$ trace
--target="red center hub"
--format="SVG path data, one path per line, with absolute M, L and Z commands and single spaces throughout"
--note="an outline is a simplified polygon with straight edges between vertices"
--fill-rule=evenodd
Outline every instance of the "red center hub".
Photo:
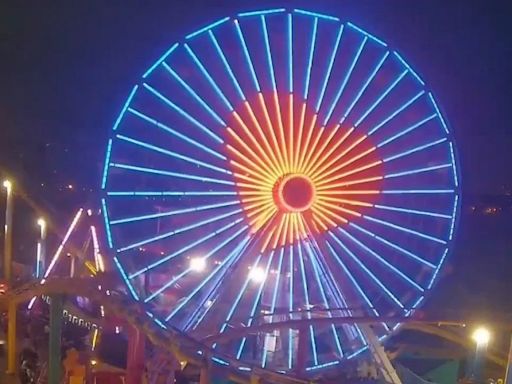
M 303 212 L 310 208 L 314 201 L 315 195 L 315 189 L 313 184 L 309 178 L 303 175 L 292 174 L 284 177 L 276 183 L 276 187 L 274 195 L 274 198 L 278 206 L 285 212 Z

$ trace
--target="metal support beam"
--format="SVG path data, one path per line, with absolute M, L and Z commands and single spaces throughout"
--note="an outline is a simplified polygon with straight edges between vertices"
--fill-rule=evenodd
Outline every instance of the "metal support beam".
M 15 374 L 17 370 L 16 358 L 17 354 L 16 342 L 17 324 L 17 305 L 15 301 L 11 300 L 8 305 L 8 319 L 7 342 L 7 374 Z
M 144 375 L 145 361 L 145 335 L 137 328 L 133 326 L 127 326 L 129 334 L 128 348 L 127 371 L 126 384 L 140 384 Z
M 62 317 L 63 307 L 63 298 L 60 294 L 55 296 L 51 296 L 50 301 L 50 323 L 49 346 L 48 380 L 48 384 L 60 384 L 61 378 L 61 339 L 63 316 Z
M 3 276 L 6 282 L 9 283 L 11 282 L 12 269 L 12 228 L 13 206 L 13 193 L 12 184 L 10 181 L 6 180 L 3 185 L 6 190 L 6 206 L 5 215 L 4 238 L 4 255 L 3 272 Z

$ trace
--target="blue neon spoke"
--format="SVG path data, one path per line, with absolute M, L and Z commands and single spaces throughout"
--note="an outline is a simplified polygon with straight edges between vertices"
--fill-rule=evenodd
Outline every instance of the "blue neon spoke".
M 406 68 L 416 79 L 420 84 L 421 86 L 425 86 L 425 84 L 423 80 L 420 77 L 405 61 L 395 50 L 394 54 L 395 56 Z
M 270 254 L 268 263 L 265 270 L 265 274 L 266 278 L 262 281 L 258 289 L 257 295 L 253 303 L 247 325 L 249 327 L 252 325 L 258 304 L 260 301 L 263 290 L 267 281 L 269 277 L 269 273 L 270 267 L 275 253 L 273 249 Z M 237 354 L 237 358 L 239 360 L 245 346 L 246 341 L 246 337 L 244 337 L 241 342 Z
M 169 55 L 177 48 L 179 44 L 177 43 L 175 43 L 171 48 L 154 63 L 146 72 L 142 77 L 144 79 L 148 77 L 164 60 L 166 60 Z
M 117 258 L 113 257 L 114 262 L 120 273 L 129 290 L 133 297 L 136 301 L 139 301 L 139 297 L 131 283 L 127 277 L 127 276 L 124 269 Z
M 226 124 L 212 108 L 193 90 L 191 86 L 180 77 L 177 72 L 172 69 L 168 64 L 164 62 L 163 65 L 170 74 L 183 86 L 200 105 L 218 122 L 222 125 L 226 127 Z
M 144 114 L 132 108 L 127 109 L 135 115 L 140 118 L 154 125 L 168 133 L 169 133 L 194 146 L 208 153 L 213 155 L 219 159 L 226 160 L 226 157 L 218 152 L 213 150 L 207 146 L 204 145 L 194 140 L 167 126 L 152 118 L 151 118 Z
M 221 203 L 199 206 L 194 207 L 163 212 L 138 216 L 134 216 L 128 217 L 121 219 L 115 220 L 111 220 L 111 225 L 121 224 L 134 222 L 138 221 L 154 219 L 182 214 L 207 210 L 226 207 L 234 205 L 240 204 L 241 201 L 235 200 Z
M 116 137 L 122 140 L 153 151 L 160 153 L 194 164 L 194 165 L 204 167 L 225 174 L 231 175 L 232 172 L 222 168 L 214 166 L 209 163 L 203 162 L 191 157 L 183 155 L 179 153 L 165 149 L 161 147 L 153 145 L 143 141 L 139 140 L 126 136 L 117 134 Z
M 229 63 L 221 47 L 212 31 L 209 31 L 209 35 L 214 45 L 216 50 L 220 57 L 222 62 L 232 81 L 241 99 L 245 102 L 246 98 L 242 90 L 238 81 L 235 76 Z
M 164 96 L 154 88 L 144 82 L 143 86 L 154 95 L 162 101 L 187 120 L 197 127 L 202 131 L 211 137 L 217 142 L 222 144 L 224 141 L 203 124 L 201 123 L 180 107 Z
M 111 191 L 106 193 L 109 196 L 121 196 L 136 197 L 159 196 L 234 196 L 239 193 L 232 191 Z
M 447 247 L 444 251 L 440 261 L 437 267 L 434 272 L 431 280 L 427 288 L 428 289 L 430 290 L 432 287 L 440 270 L 440 269 L 443 265 L 446 257 L 448 253 L 448 249 Z
M 176 251 L 162 258 L 146 267 L 143 268 L 128 276 L 132 279 L 178 256 L 189 250 L 222 233 L 234 226 L 243 220 L 242 218 L 235 220 L 215 231 L 211 232 L 207 235 L 191 243 L 190 243 Z
M 388 87 L 377 99 L 363 114 L 355 123 L 354 126 L 356 127 L 360 125 L 366 118 L 381 102 L 398 84 L 405 76 L 407 74 L 407 70 L 404 70 L 398 77 L 398 78 L 393 81 Z
M 102 208 L 102 212 L 104 220 L 105 228 L 107 236 L 107 240 L 109 248 L 111 249 L 113 248 L 113 244 L 111 231 L 109 217 L 105 199 L 103 197 L 101 200 Z
M 162 285 L 159 289 L 154 292 L 143 301 L 146 303 L 148 303 L 167 289 L 177 283 L 178 280 L 187 275 L 194 269 L 189 267 L 182 272 L 175 276 L 170 280 L 166 283 Z M 242 232 L 248 228 L 247 225 L 230 237 L 222 242 L 218 245 L 212 249 L 206 254 L 204 255 L 204 259 L 208 259 L 236 237 Z M 166 322 L 170 319 L 166 318 Z
M 285 248 L 283 247 L 282 246 L 280 253 L 278 265 L 278 268 L 276 276 L 276 280 L 273 293 L 270 311 L 272 314 L 275 312 L 275 308 L 277 300 L 278 289 L 280 280 L 281 271 Z M 263 354 L 261 367 L 262 365 L 263 369 L 266 365 L 267 353 L 267 349 L 264 349 Z M 270 321 L 272 324 L 273 320 L 273 316 L 271 316 L 271 319 Z M 255 315 L 251 315 L 251 320 L 252 318 Z
M 163 170 L 152 168 L 136 166 L 125 164 L 115 163 L 111 163 L 111 166 L 122 169 L 140 172 L 151 174 L 156 174 L 165 176 L 169 176 L 186 179 L 217 184 L 228 185 L 232 186 L 236 184 L 231 181 L 200 176 L 196 175 L 180 173 Z
M 430 216 L 432 217 L 445 218 L 449 219 L 452 217 L 451 215 L 434 212 L 429 211 L 417 210 L 399 207 L 390 206 L 386 205 L 379 205 L 377 204 L 373 206 L 380 209 L 381 209 L 400 212 L 413 214 L 416 215 Z
M 386 157 L 388 158 L 383 159 L 383 162 L 387 162 L 418 152 L 436 145 L 444 142 L 448 139 L 445 138 L 441 138 L 443 139 L 436 140 L 411 149 L 392 156 Z
M 184 44 L 185 48 L 202 73 L 220 98 L 228 108 L 230 112 L 234 110 L 233 107 L 219 87 L 208 71 L 201 62 L 193 51 L 188 44 Z
M 288 36 L 287 34 L 288 40 L 288 72 L 289 92 L 292 93 L 293 91 L 293 33 L 293 28 L 292 15 L 290 12 L 287 17 L 288 23 Z
M 318 114 L 319 110 L 324 97 L 328 82 L 330 78 L 333 66 L 337 53 L 344 27 L 345 25 L 341 24 L 331 55 L 325 75 L 322 86 L 316 105 L 315 109 Z
M 379 241 L 397 250 L 419 262 L 431 268 L 435 268 L 435 265 L 431 263 L 417 255 L 382 237 L 377 235 L 371 231 L 361 226 L 354 223 L 350 223 L 351 226 L 366 234 Z
M 412 104 L 422 96 L 425 92 L 426 91 L 422 90 L 409 100 L 380 123 L 369 131 L 367 135 L 371 135 L 379 129 L 386 124 Z
M 430 91 L 428 95 L 433 106 L 436 111 L 437 116 L 439 119 L 441 123 L 444 130 L 445 130 L 446 134 L 449 134 L 449 131 L 446 123 L 436 103 L 432 93 Z
M 229 17 L 224 17 L 226 18 L 221 19 L 210 24 L 186 36 L 187 41 L 188 40 L 196 36 L 212 29 L 215 27 L 220 25 L 224 23 L 230 19 Z
M 194 229 L 210 223 L 218 221 L 237 214 L 243 211 L 240 208 L 224 214 L 215 216 L 211 218 L 201 221 L 191 225 L 184 226 L 157 236 L 152 237 L 129 245 L 121 248 L 117 250 L 118 253 L 135 248 L 160 240 Z
M 311 319 L 311 314 L 310 310 L 311 308 L 309 298 L 309 294 L 307 281 L 305 272 L 304 259 L 302 251 L 301 243 L 299 242 L 297 246 L 298 248 L 300 269 L 303 282 L 304 295 L 306 303 L 307 308 L 307 315 L 308 319 Z M 315 364 L 318 364 L 318 356 L 314 331 L 312 325 L 309 325 L 310 338 L 314 361 Z
M 456 166 L 454 151 L 453 144 L 451 141 L 449 144 L 450 149 L 450 153 L 452 162 L 452 168 L 454 179 L 455 186 L 458 187 L 458 178 Z
M 246 237 L 241 243 L 236 246 L 234 250 L 230 252 L 226 258 L 204 279 L 201 282 L 192 292 L 188 294 L 185 300 L 180 301 L 179 303 L 165 319 L 167 322 L 173 317 L 209 282 L 218 272 L 222 270 L 226 270 L 231 264 L 232 266 L 232 261 L 236 260 L 240 249 L 244 248 L 245 244 L 249 241 L 250 237 L 246 235 Z M 248 226 L 245 226 L 237 232 L 227 240 L 223 242 L 221 246 L 217 250 L 221 248 L 247 230 Z
M 111 153 L 112 147 L 112 139 L 109 139 L 108 141 L 105 159 L 103 171 L 102 175 L 102 179 L 101 188 L 105 189 L 107 181 L 108 169 L 110 162 Z
M 454 190 L 452 189 L 417 189 L 415 190 L 385 190 L 381 191 L 381 193 L 386 194 L 450 194 L 454 192 Z
M 422 293 L 425 289 L 417 283 L 412 279 L 400 270 L 394 266 L 372 249 L 359 240 L 353 236 L 347 231 L 340 228 L 337 229 L 348 237 L 355 243 L 359 245 L 363 249 L 374 257 L 380 262 L 411 285 Z
M 360 89 L 354 98 L 352 102 L 347 108 L 343 115 L 342 119 L 340 120 L 340 124 L 342 124 L 348 116 L 352 110 L 366 90 L 369 85 L 373 80 L 376 76 L 379 71 L 382 67 L 385 61 L 389 55 L 389 50 L 384 55 L 373 70 L 370 75 Z
M 137 91 L 139 85 L 135 85 L 132 89 L 132 90 L 127 99 L 117 119 L 116 120 L 112 129 L 115 131 L 118 127 L 125 114 L 128 109 L 131 102 Z
M 360 44 L 356 53 L 345 76 L 343 81 L 329 109 L 324 121 L 323 125 L 325 126 L 330 119 L 338 102 L 341 97 L 355 67 L 360 57 L 364 47 L 369 37 L 365 37 Z
M 457 195 L 455 195 L 454 203 L 453 208 L 452 214 L 451 221 L 449 236 L 449 240 L 452 240 L 453 236 L 454 229 L 455 225 L 456 211 L 458 207 L 458 202 L 459 196 Z
M 437 115 L 433 114 L 408 127 L 402 131 L 387 139 L 378 144 L 377 147 L 379 148 L 391 142 L 408 133 L 420 127 L 432 119 Z
M 294 269 L 294 262 L 293 264 L 294 254 L 293 252 L 294 246 L 290 244 L 289 249 L 289 272 L 290 276 L 289 295 L 289 300 L 288 304 L 290 315 L 290 319 L 292 318 L 293 306 L 293 287 L 294 279 L 293 281 Z M 288 369 L 291 369 L 293 364 L 293 344 L 292 329 L 290 328 L 288 332 Z
M 387 47 L 387 44 L 379 39 L 360 28 L 353 24 L 349 22 L 348 21 L 348 25 L 352 28 L 356 30 L 372 40 L 377 43 L 385 47 Z
M 294 9 L 293 11 L 296 13 L 304 15 L 311 16 L 317 18 L 321 18 L 326 20 L 335 21 L 339 21 L 339 18 L 332 16 L 319 13 L 315 12 L 308 11 L 299 9 Z
M 311 246 L 307 243 L 305 243 L 306 249 L 309 255 L 312 266 L 316 279 L 316 281 L 320 289 L 320 293 L 325 307 L 325 310 L 330 308 L 325 291 L 323 286 L 324 284 L 321 279 L 319 273 L 316 258 L 311 249 Z M 340 357 L 344 356 L 340 340 L 335 325 L 331 323 L 331 327 L 334 337 L 335 341 Z M 332 313 L 329 309 L 327 313 L 330 318 L 332 318 Z
M 377 277 L 360 261 L 358 257 L 353 254 L 343 243 L 340 239 L 331 232 L 329 234 L 343 249 L 370 278 L 386 293 L 391 300 L 397 304 L 400 308 L 404 309 L 404 305 L 400 301 Z
M 399 172 L 385 175 L 384 178 L 389 178 L 400 177 L 415 174 L 433 171 L 449 167 L 451 167 L 451 164 L 441 164 L 439 165 L 433 166 L 415 169 Z
M 257 92 L 261 92 L 260 86 L 259 83 L 254 67 L 244 36 L 238 21 L 236 19 L 235 21 L 235 25 L 244 54 L 247 63 L 249 67 L 252 78 Z
M 305 86 L 303 96 L 303 100 L 307 100 L 309 89 L 310 78 L 313 61 L 313 57 L 315 49 L 317 31 L 318 23 L 318 18 L 315 18 L 314 20 L 310 46 L 308 62 L 306 71 Z
M 384 220 L 377 219 L 373 217 L 367 215 L 363 215 L 362 217 L 373 222 L 381 224 L 388 227 L 396 229 L 400 231 L 416 235 L 422 238 L 434 241 L 441 244 L 446 244 L 446 241 L 419 231 L 413 230 L 409 228 L 398 225 Z
M 255 16 L 259 15 L 263 15 L 279 13 L 285 12 L 287 10 L 284 8 L 278 8 L 276 9 L 263 10 L 259 11 L 243 12 L 238 14 L 239 17 Z
M 262 26 L 265 45 L 265 49 L 267 58 L 267 62 L 271 79 L 273 91 L 277 91 L 276 81 L 275 76 L 270 45 L 265 16 L 262 15 L 260 16 L 261 20 Z

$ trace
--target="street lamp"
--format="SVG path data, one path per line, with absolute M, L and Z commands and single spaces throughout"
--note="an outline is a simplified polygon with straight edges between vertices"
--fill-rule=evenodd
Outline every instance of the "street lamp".
M 190 267 L 193 271 L 198 272 L 202 272 L 206 267 L 206 259 L 202 257 L 195 257 L 190 260 Z
M 483 327 L 479 327 L 474 331 L 472 335 L 472 339 L 476 342 L 477 346 L 478 349 L 479 345 L 481 347 L 487 346 L 490 340 L 490 335 L 491 337 L 489 330 Z
M 476 344 L 476 348 L 475 352 L 472 372 L 471 376 L 475 383 L 482 383 L 483 368 L 485 360 L 486 351 L 491 337 L 490 331 L 484 327 L 478 327 L 473 331 L 472 338 Z
M 37 221 L 37 225 L 39 226 L 40 230 L 40 234 L 37 246 L 36 272 L 36 278 L 40 278 L 41 274 L 41 270 L 44 270 L 46 253 L 46 222 L 44 218 L 40 217 Z
M 6 206 L 5 215 L 4 238 L 4 259 L 3 272 L 4 278 L 6 282 L 10 282 L 11 277 L 12 263 L 12 216 L 13 214 L 12 209 L 13 201 L 12 197 L 13 193 L 13 183 L 7 179 L 3 181 L 3 186 L 6 191 Z

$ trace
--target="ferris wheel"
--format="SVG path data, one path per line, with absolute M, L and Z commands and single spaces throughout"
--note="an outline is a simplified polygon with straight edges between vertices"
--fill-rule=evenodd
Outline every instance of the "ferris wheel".
M 246 328 L 247 333 L 212 345 L 216 352 L 269 369 L 288 373 L 303 364 L 309 372 L 355 357 L 367 348 L 368 341 L 357 323 L 330 323 L 330 318 L 409 316 L 431 289 L 451 247 L 459 204 L 460 190 L 453 138 L 431 90 L 400 54 L 379 39 L 351 23 L 330 16 L 297 9 L 271 9 L 223 18 L 184 37 L 150 67 L 131 91 L 113 127 L 108 144 L 102 182 L 104 215 L 108 239 L 116 264 L 133 298 L 145 304 L 159 323 L 177 328 L 200 340 Z M 372 328 L 379 339 L 388 336 L 399 324 L 382 322 Z M 263 332 L 250 332 L 260 325 L 286 323 L 290 325 Z

